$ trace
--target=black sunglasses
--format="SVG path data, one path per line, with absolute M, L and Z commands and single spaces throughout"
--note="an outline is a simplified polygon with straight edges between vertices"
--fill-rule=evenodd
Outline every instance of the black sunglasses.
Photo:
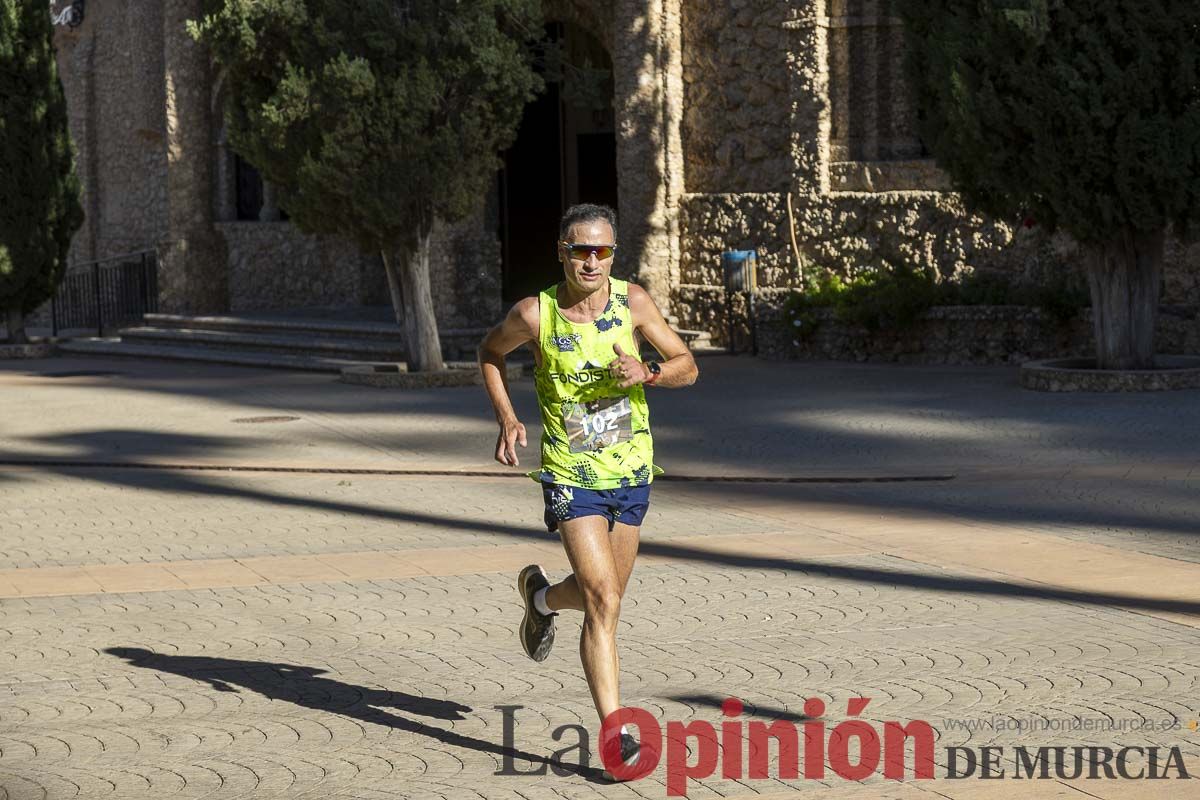
M 569 252 L 571 258 L 577 260 L 586 261 L 591 254 L 595 254 L 597 260 L 603 261 L 613 256 L 616 248 L 615 244 L 610 245 L 582 244 L 569 243 L 564 241 L 559 243 Z

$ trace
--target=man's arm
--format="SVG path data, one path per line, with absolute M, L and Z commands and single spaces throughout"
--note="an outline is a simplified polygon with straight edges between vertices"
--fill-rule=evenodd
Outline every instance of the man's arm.
M 654 386 L 669 388 L 690 386 L 697 380 L 698 370 L 693 356 L 683 341 L 669 326 L 651 296 L 639 286 L 630 283 L 628 293 L 632 319 L 635 327 L 658 352 L 662 357 L 660 377 L 654 382 Z M 649 381 L 652 374 L 635 355 L 622 355 L 618 360 L 622 362 L 629 377 L 620 384 L 622 388 Z
M 529 297 L 516 303 L 503 321 L 488 332 L 478 349 L 478 359 L 485 387 L 494 409 L 497 422 L 500 428 L 495 455 L 497 461 L 505 465 L 520 466 L 515 446 L 525 447 L 527 443 L 525 426 L 518 421 L 508 390 L 505 363 L 506 355 L 527 342 L 536 340 L 540 323 L 537 297 Z

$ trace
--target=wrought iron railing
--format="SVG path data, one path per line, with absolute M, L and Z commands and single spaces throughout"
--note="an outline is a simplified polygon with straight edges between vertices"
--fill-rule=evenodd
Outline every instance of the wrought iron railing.
M 51 317 L 52 335 L 57 336 L 60 330 L 94 328 L 101 337 L 107 329 L 140 322 L 144 314 L 156 312 L 158 307 L 157 260 L 155 251 L 143 251 L 70 266 L 51 302 Z

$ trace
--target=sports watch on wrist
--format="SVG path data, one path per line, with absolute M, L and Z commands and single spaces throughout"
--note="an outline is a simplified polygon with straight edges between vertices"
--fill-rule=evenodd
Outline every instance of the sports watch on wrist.
M 644 382 L 649 385 L 654 385 L 661 376 L 661 365 L 656 361 L 649 361 L 644 363 L 650 373 L 650 377 Z

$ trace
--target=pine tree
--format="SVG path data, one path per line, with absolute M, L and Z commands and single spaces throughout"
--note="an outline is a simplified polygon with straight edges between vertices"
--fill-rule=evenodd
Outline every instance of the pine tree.
M 25 343 L 24 316 L 52 296 L 64 272 L 71 238 L 83 221 L 79 182 L 76 176 L 65 99 L 54 56 L 50 12 L 46 3 L 27 0 L 0 0 L 0 308 L 6 312 L 9 342 Z
M 1192 0 L 995 0 L 901 0 L 908 37 L 908 71 L 920 111 L 923 138 L 971 207 L 1007 219 L 1030 216 L 1051 229 L 1061 228 L 1082 244 L 1087 260 L 1099 368 L 1152 367 L 1165 232 L 1187 237 L 1200 217 L 1200 4 Z
M 480 206 L 500 164 L 498 154 L 513 141 L 524 107 L 541 85 L 532 67 L 531 39 L 542 34 L 540 0 L 214 0 L 209 12 L 192 33 L 210 47 L 228 89 L 226 120 L 232 147 L 279 188 L 280 202 L 294 224 L 306 232 L 340 234 L 356 242 L 364 252 L 382 254 L 398 322 L 403 321 L 412 370 L 440 369 L 443 365 L 430 288 L 430 244 L 435 218 L 454 223 Z M 399 254 L 399 275 L 393 265 L 392 253 Z

